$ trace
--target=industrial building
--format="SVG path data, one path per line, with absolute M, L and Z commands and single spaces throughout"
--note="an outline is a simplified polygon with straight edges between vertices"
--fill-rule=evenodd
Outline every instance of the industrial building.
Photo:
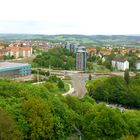
M 79 70 L 86 70 L 86 48 L 84 47 L 78 47 L 76 53 L 76 69 Z
M 31 73 L 31 65 L 29 64 L 18 63 L 8 62 L 0 62 L 0 77 L 9 78 L 15 78 L 23 76 L 30 75 Z

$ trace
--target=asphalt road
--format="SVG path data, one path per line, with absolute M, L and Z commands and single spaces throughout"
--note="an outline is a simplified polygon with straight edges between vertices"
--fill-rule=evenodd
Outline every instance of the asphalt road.
M 74 90 L 71 94 L 71 95 L 80 97 L 80 98 L 84 97 L 84 96 L 86 93 L 87 92 L 86 89 L 85 84 L 86 86 L 86 81 L 88 80 L 89 76 L 89 74 L 87 73 L 80 73 L 80 71 L 73 71 L 57 70 L 51 70 L 51 74 L 62 75 L 62 76 L 67 75 L 71 77 Z M 117 72 L 101 73 L 97 73 L 93 72 L 95 73 L 91 73 L 93 79 L 95 79 L 101 77 L 113 75 L 117 75 L 122 76 L 125 74 L 122 72 Z M 135 74 L 131 73 L 129 74 L 132 76 Z M 45 70 L 49 70 L 47 69 L 42 69 Z
M 88 75 L 86 74 L 80 74 L 79 73 L 71 75 L 73 85 L 74 89 L 74 93 L 72 94 L 79 96 L 79 97 L 83 97 L 85 95 L 86 91 L 85 84 L 86 84 L 86 80 L 88 80 Z
M 83 95 L 85 95 L 87 91 L 85 86 L 86 84 L 87 79 L 88 81 L 89 75 L 90 74 L 78 73 L 74 73 L 76 74 L 71 74 L 72 82 L 73 83 L 74 91 L 72 94 L 73 95 L 75 95 L 81 98 L 85 96 Z M 92 75 L 92 77 L 93 79 L 98 78 L 106 75 Z

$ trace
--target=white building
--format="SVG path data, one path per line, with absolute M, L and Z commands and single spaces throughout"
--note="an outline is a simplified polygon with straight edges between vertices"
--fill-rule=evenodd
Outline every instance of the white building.
M 123 70 L 124 72 L 124 70 L 129 69 L 129 62 L 126 60 L 114 59 L 116 60 L 112 60 L 112 67 L 115 69 L 119 70 Z
M 135 64 L 137 70 L 140 70 L 140 60 L 137 60 Z

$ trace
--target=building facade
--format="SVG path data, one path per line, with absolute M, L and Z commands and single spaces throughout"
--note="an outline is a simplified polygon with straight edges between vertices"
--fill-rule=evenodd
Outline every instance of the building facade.
M 4 48 L 3 49 L 1 45 L 0 50 L 0 56 L 4 57 L 5 56 L 9 56 L 9 57 L 13 56 L 15 58 L 24 57 L 22 58 L 26 57 L 30 57 L 32 54 L 32 47 L 19 47 L 11 46 Z
M 127 69 L 129 69 L 129 62 L 127 60 L 123 60 L 117 59 L 116 60 L 112 60 L 112 68 L 115 69 L 125 71 Z
M 0 62 L 0 77 L 7 78 L 15 78 L 23 76 L 26 76 L 31 74 L 31 65 L 29 64 L 18 63 L 8 62 Z
M 77 47 L 76 54 L 76 70 L 86 70 L 86 51 L 85 47 L 79 47 L 78 49 Z
M 72 43 L 68 42 L 65 44 L 65 48 L 69 50 L 70 52 L 74 52 L 75 53 L 77 48 L 81 45 L 78 43 Z
M 136 68 L 136 70 L 140 70 L 140 60 L 137 60 L 135 64 Z

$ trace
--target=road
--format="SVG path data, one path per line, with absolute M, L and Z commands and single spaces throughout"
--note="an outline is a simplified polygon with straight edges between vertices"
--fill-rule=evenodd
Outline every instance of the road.
M 86 86 L 86 81 L 87 81 L 89 77 L 89 73 L 81 73 L 80 71 L 73 71 L 57 70 L 52 70 L 50 71 L 52 75 L 53 74 L 64 76 L 64 75 L 66 76 L 70 76 L 72 80 L 73 88 L 73 90 L 71 90 L 71 95 L 80 97 L 80 98 L 84 97 L 84 96 L 86 93 L 87 92 L 86 89 L 85 84 Z M 90 73 L 91 74 L 93 79 L 99 78 L 100 77 L 109 76 L 116 75 L 123 76 L 124 74 L 124 72 L 117 72 L 101 73 L 97 73 L 93 72 L 95 73 Z M 135 74 L 131 73 L 129 74 L 132 76 Z M 45 70 L 49 70 L 47 69 L 42 69 Z M 70 92 L 69 93 L 70 95 Z
M 74 89 L 73 95 L 78 95 L 76 96 L 83 97 L 85 95 L 86 91 L 85 84 L 86 84 L 86 80 L 88 80 L 88 75 L 86 74 L 82 74 L 78 73 L 76 74 L 72 74 L 71 76 Z
M 87 79 L 88 81 L 89 75 L 90 74 L 80 73 L 74 73 L 70 75 L 71 77 L 74 89 L 74 93 L 73 91 L 72 95 L 75 95 L 81 98 L 85 96 L 83 95 L 85 95 L 87 91 L 85 86 L 86 84 Z M 103 75 L 96 75 L 92 74 L 92 78 L 95 79 L 100 77 L 107 76 L 102 74 Z

